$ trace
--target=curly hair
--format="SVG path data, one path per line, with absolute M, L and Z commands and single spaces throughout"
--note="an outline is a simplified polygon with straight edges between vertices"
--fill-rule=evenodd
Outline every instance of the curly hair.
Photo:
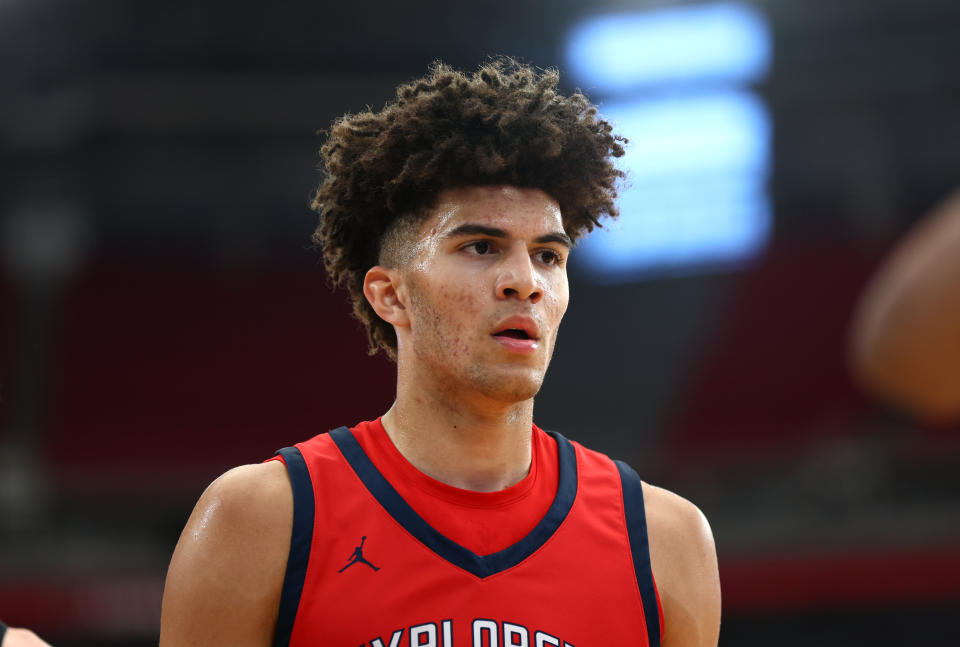
M 541 72 L 507 57 L 491 60 L 469 75 L 438 61 L 432 64 L 426 76 L 398 87 L 395 99 L 378 112 L 368 110 L 336 119 L 321 150 L 321 170 L 325 175 L 310 206 L 321 215 L 312 242 L 321 249 L 328 274 L 335 286 L 347 286 L 355 315 L 367 327 L 370 355 L 382 348 L 392 360 L 396 358 L 396 335 L 392 326 L 379 318 L 363 295 L 365 272 L 382 261 L 384 235 L 406 221 L 421 222 L 442 190 L 462 186 L 502 184 L 540 189 L 558 202 L 566 232 L 574 240 L 599 225 L 601 216 L 617 217 L 615 182 L 624 174 L 614 167 L 611 157 L 622 157 L 624 138 L 612 133 L 612 125 L 597 116 L 597 109 L 578 91 L 566 97 L 557 90 L 559 75 L 553 68 Z

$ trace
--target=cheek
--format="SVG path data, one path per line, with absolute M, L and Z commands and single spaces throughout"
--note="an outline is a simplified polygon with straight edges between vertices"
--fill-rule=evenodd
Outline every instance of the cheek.
M 474 292 L 468 289 L 443 288 L 439 292 L 440 302 L 440 306 L 450 318 L 451 321 L 463 319 L 463 313 L 476 311 L 480 300 Z
M 550 314 L 558 325 L 566 311 L 569 300 L 569 290 L 568 285 L 564 284 L 551 291 L 551 297 L 549 303 Z
M 478 300 L 475 294 L 469 291 L 462 291 L 457 295 L 456 300 L 462 312 L 472 312 L 476 310 L 478 306 Z
M 468 348 L 467 340 L 470 336 L 471 330 L 471 324 L 475 322 L 479 313 L 479 300 L 476 295 L 469 290 L 460 290 L 449 287 L 443 287 L 437 291 L 438 299 L 434 305 L 433 322 L 436 334 L 442 338 L 448 352 L 455 355 L 467 352 Z
M 452 292 L 449 303 L 452 310 L 448 313 L 451 321 L 456 322 L 455 337 L 452 346 L 454 356 L 469 356 L 471 352 L 471 342 L 476 336 L 476 324 L 480 319 L 481 302 L 476 293 L 467 289 Z

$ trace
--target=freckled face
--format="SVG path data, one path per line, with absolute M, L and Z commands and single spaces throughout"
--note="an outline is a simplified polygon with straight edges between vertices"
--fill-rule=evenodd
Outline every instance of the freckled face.
M 497 400 L 516 403 L 533 397 L 540 388 L 552 354 L 558 329 L 569 299 L 566 265 L 569 248 L 557 202 L 542 191 L 504 186 L 454 188 L 440 193 L 436 208 L 423 224 L 415 259 L 401 271 L 408 294 L 409 327 L 398 332 L 400 362 L 414 362 L 416 374 L 429 375 L 446 389 L 475 391 Z

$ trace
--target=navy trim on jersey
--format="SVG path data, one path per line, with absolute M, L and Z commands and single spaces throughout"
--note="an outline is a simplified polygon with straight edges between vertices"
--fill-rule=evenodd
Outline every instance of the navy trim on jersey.
M 288 447 L 275 452 L 282 457 L 286 465 L 293 492 L 293 524 L 289 555 L 284 580 L 274 638 L 274 647 L 287 647 L 289 644 L 300 599 L 303 591 L 313 534 L 315 507 L 314 491 L 306 463 L 300 451 L 294 447 Z
M 660 647 L 660 620 L 650 558 L 646 519 L 641 479 L 631 467 L 622 461 L 616 459 L 615 463 L 619 471 L 622 485 L 625 515 L 637 582 L 642 602 L 647 630 L 649 647 Z
M 480 578 L 484 578 L 515 566 L 537 551 L 554 533 L 564 521 L 572 506 L 577 493 L 577 469 L 575 451 L 570 442 L 557 432 L 546 432 L 556 439 L 558 450 L 558 489 L 550 508 L 534 529 L 518 542 L 496 553 L 480 556 L 438 532 L 413 510 L 372 463 L 348 428 L 341 427 L 329 432 L 332 438 L 356 474 L 385 510 L 414 537 L 447 561 Z

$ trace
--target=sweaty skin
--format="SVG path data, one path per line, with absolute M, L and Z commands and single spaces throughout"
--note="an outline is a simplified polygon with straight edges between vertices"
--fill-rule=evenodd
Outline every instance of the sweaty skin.
M 429 476 L 456 487 L 484 491 L 500 490 L 520 481 L 530 469 L 533 398 L 543 381 L 569 297 L 566 263 L 570 251 L 557 202 L 540 190 L 501 186 L 483 186 L 444 190 L 420 228 L 415 251 L 395 267 L 375 266 L 366 275 L 364 294 L 379 316 L 394 326 L 398 341 L 397 399 L 382 420 L 388 435 L 407 460 Z M 222 476 L 203 493 L 174 551 L 164 593 L 160 647 L 204 646 L 268 647 L 272 642 L 292 526 L 292 494 L 284 465 L 276 462 L 238 467 Z M 720 596 L 715 547 L 707 521 L 693 504 L 665 490 L 644 484 L 651 559 L 664 611 L 664 647 L 716 647 L 719 632 Z M 529 329 L 530 334 L 516 334 L 516 328 Z

